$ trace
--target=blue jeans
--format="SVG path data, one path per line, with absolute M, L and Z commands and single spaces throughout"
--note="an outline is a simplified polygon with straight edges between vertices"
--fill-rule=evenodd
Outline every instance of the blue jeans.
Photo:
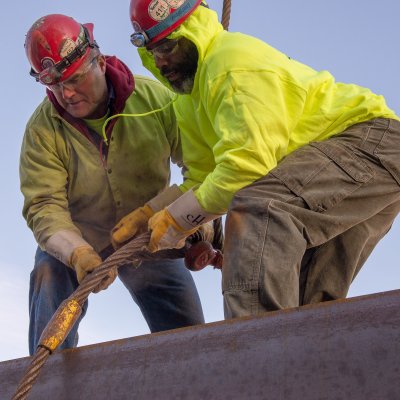
M 126 265 L 119 268 L 119 277 L 140 309 L 152 333 L 160 331 L 204 323 L 204 318 L 199 296 L 190 272 L 185 267 L 182 259 L 174 260 L 167 260 L 158 261 L 144 261 L 140 267 L 136 269 L 130 265 Z M 35 257 L 35 265 L 30 278 L 29 307 L 30 320 L 29 331 L 29 349 L 31 356 L 35 351 L 42 332 L 62 301 L 69 297 L 78 286 L 75 272 L 53 257 L 38 248 Z M 59 349 L 76 347 L 78 340 L 78 326 L 85 314 L 88 306 L 87 301 L 83 307 L 82 315 L 73 328 Z

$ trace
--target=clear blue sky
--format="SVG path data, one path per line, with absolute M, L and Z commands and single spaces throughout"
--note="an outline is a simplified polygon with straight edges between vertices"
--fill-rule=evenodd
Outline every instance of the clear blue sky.
M 44 95 L 44 89 L 28 75 L 29 68 L 23 48 L 25 33 L 37 18 L 50 13 L 61 13 L 69 15 L 81 22 L 94 22 L 95 36 L 104 54 L 115 54 L 128 64 L 135 73 L 149 75 L 141 66 L 135 50 L 128 40 L 131 30 L 128 12 L 130 0 L 107 1 L 95 0 L 59 2 L 52 0 L 37 0 L 24 2 L 8 2 L 2 7 L 0 29 L 2 41 L 1 74 L 3 93 L 1 97 L 2 151 L 1 157 L 0 256 L 0 361 L 28 355 L 27 337 L 28 321 L 28 285 L 36 244 L 21 215 L 22 197 L 19 190 L 18 163 L 20 146 L 26 122 Z M 400 4 L 398 0 L 337 0 L 333 1 L 305 0 L 268 1 L 264 0 L 232 0 L 231 30 L 253 35 L 267 42 L 290 56 L 319 70 L 328 69 L 340 82 L 357 83 L 385 96 L 390 107 L 400 114 L 400 50 L 398 45 L 400 36 Z M 90 296 L 88 313 L 80 327 L 80 345 L 146 334 L 148 330 L 143 318 L 119 280 L 105 292 Z M 397 220 L 391 231 L 377 247 L 351 288 L 349 296 L 354 296 L 400 288 L 400 275 L 397 269 L 396 247 L 399 243 L 400 226 Z M 200 294 L 207 322 L 223 319 L 220 272 L 209 270 L 194 274 Z M 223 0 L 210 0 L 209 5 L 220 13 Z

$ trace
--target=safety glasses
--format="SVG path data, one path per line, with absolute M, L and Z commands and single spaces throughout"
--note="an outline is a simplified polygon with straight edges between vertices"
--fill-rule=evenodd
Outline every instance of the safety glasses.
M 49 85 L 45 85 L 53 92 L 60 91 L 64 88 L 71 90 L 75 90 L 81 85 L 85 82 L 87 75 L 97 60 L 98 56 L 96 56 L 83 66 L 74 74 L 68 79 L 64 81 Z
M 165 58 L 170 56 L 174 54 L 178 51 L 179 47 L 179 39 L 171 40 L 167 39 L 156 46 L 148 49 L 148 50 L 153 56 L 161 58 Z
M 58 63 L 44 69 L 38 73 L 31 68 L 30 75 L 36 79 L 36 81 L 48 86 L 53 85 L 59 82 L 62 77 L 63 72 L 73 63 L 84 55 L 88 47 L 95 48 L 93 47 L 98 47 L 95 41 L 91 42 L 88 30 L 84 27 L 85 40 L 74 49 L 71 53 L 66 56 Z

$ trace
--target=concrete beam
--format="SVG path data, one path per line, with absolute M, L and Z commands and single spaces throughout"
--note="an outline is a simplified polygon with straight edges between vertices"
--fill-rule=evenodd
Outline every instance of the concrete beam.
M 400 290 L 394 291 L 265 314 L 254 318 L 244 318 L 87 346 L 54 354 L 47 361 L 28 399 L 33 400 L 53 399 L 64 400 L 90 399 L 103 400 L 157 400 L 251 399 L 308 400 L 400 400 Z M 0 398 L 5 400 L 11 398 L 29 363 L 30 357 L 0 363 Z

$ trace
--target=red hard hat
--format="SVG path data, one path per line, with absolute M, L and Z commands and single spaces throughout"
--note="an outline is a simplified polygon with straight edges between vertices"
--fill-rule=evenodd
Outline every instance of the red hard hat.
M 80 24 L 72 18 L 61 14 L 51 14 L 38 19 L 32 26 L 26 35 L 25 44 L 25 49 L 27 57 L 31 65 L 31 75 L 43 84 L 50 85 L 66 79 L 74 73 L 82 64 L 86 59 L 92 47 L 98 47 L 93 37 L 93 24 Z
M 135 33 L 131 35 L 131 42 L 138 47 L 142 47 L 156 42 L 166 37 L 172 32 L 188 18 L 194 10 L 198 7 L 202 0 L 131 0 L 130 7 L 130 17 Z

